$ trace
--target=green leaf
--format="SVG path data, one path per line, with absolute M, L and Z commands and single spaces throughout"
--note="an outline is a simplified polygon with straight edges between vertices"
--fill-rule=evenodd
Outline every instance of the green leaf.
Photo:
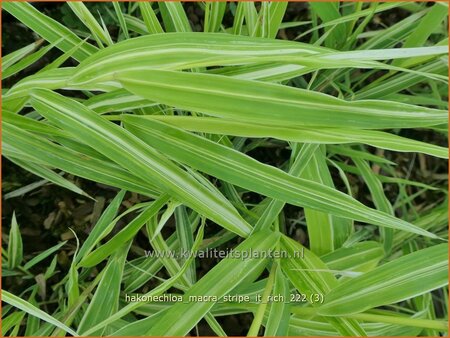
M 16 50 L 12 52 L 7 55 L 3 56 L 2 61 L 2 72 L 4 72 L 10 67 L 17 62 L 22 59 L 27 55 L 34 51 L 37 48 L 43 43 L 43 40 L 41 39 L 26 46 Z
M 379 261 L 384 257 L 385 253 L 381 244 L 373 241 L 364 241 L 351 246 L 352 247 L 343 247 L 320 257 L 325 264 L 332 270 L 339 271 L 358 271 L 363 272 L 371 270 L 377 266 Z
M 289 324 L 290 310 L 290 304 L 287 302 L 271 302 L 270 305 L 268 317 L 265 327 L 264 336 L 286 336 Z M 277 265 L 277 270 L 276 270 L 274 286 L 272 296 L 283 296 L 285 300 L 290 299 L 291 296 L 288 279 L 285 277 L 279 265 Z
M 98 43 L 100 47 L 103 47 L 102 43 L 105 43 L 107 45 L 112 45 L 113 43 L 109 35 L 108 31 L 103 29 L 92 14 L 85 5 L 81 2 L 67 2 L 68 5 L 80 20 L 90 31 Z
M 281 266 L 284 273 L 295 287 L 300 293 L 306 295 L 306 298 L 310 303 L 313 296 L 319 294 L 319 298 L 327 293 L 338 285 L 338 282 L 330 272 L 326 264 L 322 262 L 319 258 L 310 251 L 304 248 L 297 242 L 284 235 L 280 239 L 280 249 L 286 251 L 288 258 L 281 258 Z M 366 336 L 365 332 L 358 322 L 352 319 L 347 319 L 339 317 L 327 317 L 326 319 L 341 335 L 360 336 Z M 297 259 L 295 258 L 297 252 L 303 252 L 304 257 Z M 312 306 L 319 306 L 316 301 Z
M 442 158 L 448 158 L 448 148 L 443 147 L 402 137 L 386 132 L 367 130 L 355 130 L 340 128 L 294 127 L 288 124 L 280 127 L 266 124 L 257 124 L 248 122 L 217 118 L 205 117 L 183 116 L 173 116 L 153 115 L 151 116 L 143 116 L 140 118 L 149 118 L 158 120 L 178 127 L 186 130 L 205 133 L 229 135 L 256 138 L 274 138 L 294 142 L 308 143 L 331 144 L 361 143 L 384 149 L 402 152 L 420 152 Z
M 154 120 L 136 118 L 132 116 L 127 116 L 123 118 L 127 128 L 154 147 L 176 160 L 231 183 L 248 189 L 278 200 L 348 218 L 354 219 L 381 226 L 385 226 L 412 232 L 435 238 L 435 235 L 416 227 L 409 223 L 386 214 L 369 208 L 347 195 L 321 184 L 292 176 L 277 168 L 262 164 L 246 155 L 198 136 Z
M 28 270 L 44 259 L 51 255 L 53 253 L 57 251 L 68 242 L 64 241 L 46 250 L 34 257 L 24 265 L 24 270 Z
M 25 159 L 31 163 L 36 163 L 47 166 L 58 168 L 66 172 L 98 182 L 141 193 L 148 196 L 157 196 L 161 193 L 156 190 L 152 184 L 141 179 L 133 175 L 129 172 L 111 162 L 97 159 L 88 155 L 58 145 L 6 122 L 2 122 L 2 131 L 4 136 L 2 151 L 5 156 L 10 157 Z
M 216 32 L 220 30 L 221 25 L 225 12 L 227 4 L 226 2 L 205 2 L 205 11 L 204 28 L 204 32 Z
M 106 267 L 101 280 L 94 295 L 85 312 L 78 328 L 78 331 L 82 334 L 88 329 L 108 318 L 118 310 L 119 300 L 123 270 L 130 245 L 125 244 L 121 248 L 119 245 L 115 252 L 111 257 Z M 101 335 L 103 334 L 102 330 L 90 333 L 93 335 Z
M 23 259 L 23 246 L 22 239 L 18 224 L 16 218 L 15 211 L 12 216 L 10 232 L 9 231 L 8 250 L 8 268 L 13 269 L 19 266 Z
M 83 41 L 78 37 L 72 31 L 55 20 L 42 13 L 29 3 L 23 2 L 11 2 L 3 4 L 2 8 L 14 16 L 23 23 L 50 43 L 54 43 L 63 37 L 63 41 L 56 46 L 64 52 L 68 51 L 73 47 L 78 45 Z M 73 55 L 76 60 L 80 61 L 97 51 L 97 48 L 88 43 L 84 43 Z
M 167 203 L 169 199 L 167 195 L 163 195 L 155 201 L 148 207 L 144 210 L 117 234 L 105 244 L 101 246 L 88 255 L 82 258 L 79 265 L 85 267 L 91 267 L 96 265 L 114 252 L 117 248 L 122 246 L 136 235 L 142 226 L 152 217 Z
M 187 268 L 190 266 L 194 259 L 195 255 L 190 255 L 181 268 L 176 274 L 144 295 L 145 297 L 156 296 L 160 295 L 173 286 L 185 273 Z M 147 303 L 145 300 L 144 301 L 134 302 L 127 305 L 111 316 L 95 326 L 86 331 L 84 335 L 89 335 L 90 333 L 102 328 L 109 324 L 110 324 L 134 310 L 138 309 Z M 131 323 L 118 331 L 114 335 L 138 335 L 137 333 L 145 331 L 148 324 L 148 319 L 153 322 L 154 317 L 149 317 L 149 318 Z M 204 225 L 203 223 L 198 232 L 192 248 L 194 254 L 198 250 L 204 235 Z
M 377 268 L 338 286 L 325 295 L 325 301 L 318 311 L 319 315 L 336 316 L 361 312 L 371 308 L 395 303 L 412 298 L 444 286 L 448 284 L 448 244 L 440 244 L 420 250 L 389 262 Z
M 145 174 L 164 191 L 169 193 L 181 202 L 233 232 L 245 237 L 251 232 L 251 226 L 246 222 L 242 218 L 228 201 L 216 191 L 212 191 L 172 162 L 124 129 L 106 120 L 81 104 L 64 96 L 45 90 L 33 90 L 32 104 L 40 113 L 65 130 L 74 135 L 78 135 L 83 142 L 102 153 L 121 166 L 138 176 Z M 116 140 L 111 142 L 112 137 Z
M 310 250 L 319 255 L 334 251 L 334 249 L 339 248 L 353 231 L 353 224 L 352 220 L 339 217 L 315 210 L 311 209 L 305 208 L 305 215 L 310 245 Z M 331 188 L 335 188 L 326 160 L 325 148 L 322 146 L 315 151 L 311 159 L 308 163 L 301 177 L 321 184 Z
M 254 271 L 267 264 L 267 259 L 263 259 L 264 252 L 274 247 L 278 242 L 279 234 L 262 231 L 250 236 L 243 242 L 235 248 L 236 251 L 243 252 L 251 249 L 253 254 L 248 259 L 226 258 L 221 261 L 216 265 L 201 279 L 196 283 L 184 294 L 183 298 L 186 302 L 178 302 L 165 312 L 163 316 L 144 335 L 153 336 L 161 335 L 170 336 L 182 336 L 187 334 L 203 317 L 213 306 L 215 302 L 207 301 L 201 301 L 195 302 L 189 297 L 208 296 L 214 296 L 220 299 L 235 288 L 237 285 Z M 228 282 L 223 283 L 224 279 Z
M 336 2 L 310 2 L 309 4 L 312 8 L 315 13 L 321 18 L 324 23 L 330 22 L 332 21 L 339 22 L 341 15 L 339 11 L 340 3 Z M 327 47 L 339 47 L 343 43 L 344 43 L 347 36 L 346 31 L 346 26 L 341 23 L 336 23 L 333 27 L 327 26 L 326 30 L 332 31 L 325 40 Z
M 164 32 L 152 8 L 150 3 L 146 2 L 139 2 L 139 7 L 144 21 L 148 31 L 149 32 L 153 34 L 162 33 Z
M 125 37 L 125 39 L 129 39 L 130 38 L 128 30 L 125 19 L 124 18 L 120 3 L 116 2 L 113 2 L 114 9 L 116 13 L 121 29 Z
M 66 179 L 60 175 L 56 173 L 50 169 L 44 166 L 19 159 L 14 157 L 8 158 L 14 163 L 21 167 L 38 176 L 44 178 L 44 179 L 62 187 L 71 191 L 78 194 L 92 198 L 85 192 L 72 182 Z
M 352 158 L 354 162 L 358 168 L 368 187 L 372 197 L 372 199 L 377 209 L 384 212 L 389 214 L 394 215 L 394 210 L 388 199 L 384 193 L 383 186 L 382 184 L 370 167 L 366 161 L 360 159 Z M 384 248 L 386 253 L 390 253 L 392 245 L 394 235 L 392 230 L 384 229 L 381 233 L 382 239 L 384 244 Z
M 9 77 L 25 69 L 39 60 L 43 58 L 46 53 L 47 53 L 61 41 L 61 39 L 54 43 L 47 46 L 32 54 L 26 56 L 21 60 L 6 69 L 6 70 L 2 71 L 2 81 Z
M 423 127 L 447 122 L 448 117 L 445 111 L 387 101 L 344 101 L 321 93 L 280 85 L 247 80 L 229 78 L 210 74 L 191 73 L 155 70 L 118 72 L 116 77 L 127 90 L 142 97 L 178 108 L 200 112 L 215 116 L 249 122 L 267 124 L 280 126 L 288 124 L 295 126 L 314 126 L 376 129 L 393 128 Z M 341 118 L 334 119 L 337 112 Z
M 162 18 L 167 32 L 189 32 L 192 30 L 188 19 L 185 11 L 181 2 L 158 2 Z
M 2 290 L 2 301 L 15 307 L 27 313 L 53 325 L 57 327 L 74 336 L 79 336 L 76 332 L 53 317 L 26 301 L 12 294 L 5 290 Z
M 122 190 L 116 196 L 102 214 L 93 228 L 90 232 L 88 237 L 83 243 L 77 255 L 76 260 L 78 262 L 89 254 L 95 246 L 96 244 L 110 232 L 115 224 L 113 220 L 117 214 L 117 213 L 125 195 L 126 191 Z

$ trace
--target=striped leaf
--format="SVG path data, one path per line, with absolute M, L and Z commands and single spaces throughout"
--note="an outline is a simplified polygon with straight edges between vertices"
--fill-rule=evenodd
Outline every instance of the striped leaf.
M 78 135 L 83 142 L 102 153 L 121 166 L 138 176 L 146 175 L 153 180 L 163 191 L 167 191 L 178 200 L 193 208 L 193 209 L 241 236 L 247 236 L 251 230 L 251 226 L 245 222 L 229 202 L 222 196 L 218 196 L 217 191 L 213 192 L 180 168 L 127 131 L 101 117 L 78 102 L 47 90 L 33 90 L 32 104 L 41 114 L 63 129 L 74 135 Z
M 349 196 L 321 184 L 292 176 L 279 169 L 262 164 L 246 155 L 198 136 L 155 120 L 147 119 L 143 120 L 132 116 L 127 116 L 123 119 L 127 128 L 154 147 L 176 160 L 236 185 L 288 203 L 334 214 L 342 217 L 354 219 L 381 226 L 386 226 L 432 237 L 436 236 L 392 216 L 369 208 L 360 203 Z
M 420 127 L 440 124 L 448 121 L 447 112 L 440 110 L 385 101 L 358 101 L 348 102 L 320 93 L 280 85 L 247 80 L 229 78 L 208 74 L 191 73 L 155 70 L 131 71 L 118 73 L 116 77 L 126 89 L 135 94 L 148 99 L 179 108 L 242 121 L 280 126 L 284 125 L 338 127 L 374 129 Z M 334 118 L 338 112 L 340 119 Z
M 20 265 L 23 259 L 23 247 L 22 238 L 16 218 L 15 213 L 13 213 L 11 222 L 11 226 L 9 234 L 8 247 L 8 269 L 14 269 Z
M 336 316 L 361 312 L 365 310 L 383 305 L 391 304 L 406 300 L 436 289 L 448 284 L 448 244 L 441 244 L 417 251 L 389 262 L 375 269 L 338 286 L 325 295 L 325 301 L 318 311 L 319 315 Z
M 228 293 L 253 272 L 258 270 L 262 266 L 267 265 L 267 259 L 263 259 L 262 253 L 274 247 L 278 242 L 279 234 L 262 231 L 252 235 L 234 249 L 237 251 L 242 252 L 250 250 L 254 253 L 249 259 L 226 258 L 213 267 L 209 272 L 185 293 L 183 298 L 186 302 L 179 302 L 174 305 L 167 311 L 161 317 L 145 334 L 149 336 L 165 335 L 166 336 L 185 336 L 202 318 L 213 306 L 215 302 L 207 301 L 201 301 L 195 302 L 189 297 L 204 296 L 215 296 L 219 299 Z M 228 283 L 220 283 L 224 279 L 228 280 Z

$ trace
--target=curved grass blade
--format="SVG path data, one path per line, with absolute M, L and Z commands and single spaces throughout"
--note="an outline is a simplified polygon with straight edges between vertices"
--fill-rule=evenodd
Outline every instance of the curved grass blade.
M 89 10 L 84 3 L 80 1 L 81 2 L 67 2 L 68 5 L 80 20 L 90 31 L 101 48 L 103 47 L 102 43 L 108 45 L 112 45 L 113 43 L 109 35 L 108 31 L 103 29 Z
M 63 37 L 63 41 L 56 46 L 64 52 L 68 52 L 71 48 L 80 44 L 83 41 L 69 29 L 50 17 L 45 15 L 35 8 L 30 3 L 22 2 L 10 2 L 2 4 L 2 8 L 14 16 L 23 23 L 50 43 L 54 43 Z M 76 60 L 81 61 L 93 54 L 98 50 L 96 47 L 88 43 L 84 43 L 79 49 L 74 52 L 73 56 Z
M 421 152 L 430 155 L 442 158 L 448 158 L 448 148 L 438 146 L 431 144 L 410 139 L 385 132 L 368 130 L 353 130 L 341 128 L 295 128 L 287 124 L 281 127 L 270 125 L 258 124 L 247 122 L 208 117 L 180 116 L 173 116 L 153 115 L 151 116 L 142 116 L 141 118 L 155 119 L 178 127 L 189 131 L 254 138 L 275 138 L 292 142 L 326 144 L 336 144 L 361 143 L 384 149 L 402 152 Z
M 1 290 L 2 297 L 2 301 L 15 307 L 21 310 L 46 322 L 50 323 L 55 326 L 74 336 L 79 336 L 76 332 L 45 312 L 36 307 L 28 302 L 12 294 L 5 290 Z
M 225 258 L 216 265 L 201 279 L 190 288 L 183 296 L 186 301 L 182 303 L 178 302 L 167 310 L 163 316 L 145 334 L 151 336 L 163 335 L 168 336 L 182 336 L 187 334 L 206 314 L 213 306 L 215 302 L 193 302 L 189 297 L 204 296 L 215 296 L 219 299 L 231 291 L 248 276 L 261 267 L 267 264 L 267 259 L 263 259 L 263 252 L 271 249 L 277 244 L 279 235 L 272 232 L 260 231 L 250 236 L 243 242 L 234 249 L 237 251 L 242 252 L 250 250 L 256 255 L 252 254 L 250 258 L 246 259 Z M 260 254 L 259 258 L 253 258 Z M 225 279 L 227 283 L 221 282 Z
M 319 255 L 331 252 L 338 248 L 342 245 L 353 230 L 353 223 L 351 219 L 338 217 L 330 214 L 312 209 L 304 208 L 310 246 L 310 250 Z M 317 182 L 325 186 L 335 189 L 333 181 L 326 162 L 326 150 L 323 145 L 322 147 L 317 148 L 307 165 L 303 173 L 300 177 L 312 181 Z
M 273 63 L 286 66 L 288 69 L 277 69 L 277 72 L 298 74 L 299 69 L 303 74 L 319 69 L 327 69 L 352 67 L 386 69 L 409 72 L 416 75 L 447 81 L 446 77 L 391 66 L 377 61 L 401 58 L 407 58 L 423 56 L 434 56 L 447 53 L 445 46 L 438 46 L 403 49 L 390 49 L 363 51 L 340 52 L 330 49 L 290 41 L 207 33 L 169 33 L 167 34 L 154 34 L 126 40 L 96 53 L 79 65 L 77 72 L 70 81 L 70 85 L 77 86 L 114 80 L 114 73 L 121 71 L 157 69 L 166 70 L 179 70 L 210 66 L 216 66 L 261 65 L 266 68 L 273 68 Z M 132 57 L 133 63 L 126 62 Z M 250 71 L 243 69 L 243 74 Z
M 2 153 L 8 157 L 18 158 L 42 165 L 53 167 L 86 179 L 121 188 L 127 190 L 141 193 L 148 196 L 157 196 L 161 193 L 151 184 L 134 175 L 113 163 L 108 161 L 100 160 L 58 145 L 6 122 L 2 122 L 2 128 L 3 136 Z
M 161 295 L 164 292 L 171 288 L 185 273 L 187 269 L 193 262 L 195 255 L 189 255 L 189 257 L 175 275 L 145 294 L 146 297 Z M 148 302 L 145 301 L 138 302 L 134 302 L 127 305 L 111 316 L 88 330 L 85 333 L 86 336 L 121 318 L 131 312 L 143 306 Z M 119 335 L 137 335 L 135 330 L 137 329 L 140 335 L 148 327 L 147 324 L 149 318 L 134 322 L 126 326 L 114 334 Z M 204 231 L 204 223 L 200 227 L 193 245 L 192 249 L 194 253 L 198 250 L 203 239 Z M 153 322 L 153 318 L 149 320 Z
M 122 31 L 126 40 L 130 38 L 128 30 L 125 19 L 124 18 L 120 3 L 116 2 L 113 2 L 114 9 L 118 20 Z
M 421 127 L 446 123 L 449 117 L 446 111 L 386 101 L 344 101 L 321 93 L 269 83 L 229 78 L 215 75 L 155 70 L 121 72 L 116 74 L 116 79 L 120 81 L 124 87 L 132 93 L 151 100 L 179 108 L 242 121 L 280 126 L 288 124 L 295 126 L 307 126 L 344 127 L 350 129 L 375 129 Z M 340 118 L 336 120 L 335 115 L 339 114 Z
M 39 40 L 28 45 L 8 54 L 9 55 L 4 55 L 2 58 L 2 73 L 6 71 L 7 69 L 20 60 L 35 50 L 42 44 L 44 40 L 42 39 Z
M 365 272 L 371 270 L 377 266 L 379 262 L 385 255 L 383 248 L 380 243 L 372 241 L 364 241 L 356 244 L 350 247 L 343 247 L 320 257 L 323 262 L 327 265 L 329 269 L 339 271 L 350 271 Z
M 164 32 L 152 8 L 150 3 L 146 2 L 139 2 L 139 7 L 144 21 L 148 31 L 149 32 L 153 34 L 161 33 L 165 33 Z
M 83 142 L 107 156 L 113 161 L 138 176 L 144 175 L 151 179 L 164 191 L 168 192 L 176 199 L 240 236 L 246 237 L 251 231 L 252 227 L 241 217 L 228 200 L 218 193 L 209 189 L 193 177 L 130 133 L 122 128 L 108 121 L 78 102 L 47 90 L 34 90 L 32 96 L 32 105 L 44 116 L 73 135 L 78 135 Z
M 48 249 L 34 257 L 24 265 L 24 270 L 28 270 L 38 263 L 43 260 L 49 256 L 53 253 L 57 251 L 68 242 L 64 241 Z
M 122 246 L 123 247 L 118 246 L 115 253 L 111 257 L 106 267 L 101 280 L 93 297 L 82 317 L 78 330 L 82 334 L 88 329 L 108 318 L 114 313 L 117 312 L 118 307 L 123 270 L 127 254 L 131 243 L 130 243 Z M 92 335 L 100 335 L 104 332 L 100 331 L 93 332 Z
M 187 164 L 197 169 L 234 184 L 273 198 L 297 205 L 372 224 L 394 228 L 436 238 L 436 235 L 423 230 L 409 223 L 379 211 L 369 208 L 347 195 L 318 183 L 295 177 L 277 168 L 262 164 L 246 155 L 198 136 L 155 120 L 134 118 L 136 117 L 129 115 L 123 117 L 127 129 L 131 131 L 157 149 L 180 162 Z
M 284 273 L 299 292 L 307 296 L 309 302 L 312 294 L 324 295 L 337 286 L 338 282 L 332 274 L 327 272 L 328 268 L 319 258 L 310 251 L 303 248 L 300 244 L 284 235 L 280 238 L 280 248 L 287 252 L 288 258 L 281 258 L 281 266 Z M 352 319 L 347 319 L 339 317 L 327 318 L 327 320 L 341 335 L 360 336 L 366 336 L 365 332 L 358 322 Z M 300 259 L 295 259 L 296 252 L 304 252 L 304 257 Z M 318 306 L 318 303 L 312 303 L 313 306 Z
M 38 176 L 43 178 L 48 181 L 60 186 L 73 192 L 93 199 L 93 198 L 81 189 L 75 184 L 48 168 L 39 164 L 26 161 L 19 159 L 15 157 L 8 157 L 12 162 Z
M 325 295 L 326 301 L 318 310 L 319 315 L 332 316 L 357 313 L 379 306 L 396 303 L 406 299 L 409 299 L 444 286 L 448 284 L 448 244 L 439 244 L 407 255 L 389 262 L 377 268 L 338 286 Z
M 150 206 L 145 209 L 125 227 L 111 239 L 88 255 L 82 258 L 79 265 L 85 267 L 91 267 L 96 265 L 114 252 L 118 246 L 120 247 L 133 238 L 143 225 L 160 210 L 169 199 L 167 195 L 163 195 L 151 204 Z
M 88 237 L 83 243 L 75 259 L 77 264 L 80 260 L 80 259 L 86 257 L 100 240 L 105 237 L 108 232 L 112 230 L 110 225 L 113 221 L 117 214 L 117 213 L 125 195 L 126 191 L 121 190 L 111 202 L 104 212 L 102 214 L 93 228 L 90 232 Z
M 6 69 L 6 70 L 2 71 L 2 81 L 28 67 L 39 60 L 62 40 L 60 39 L 54 43 L 47 46 L 31 54 L 26 56 L 21 60 Z

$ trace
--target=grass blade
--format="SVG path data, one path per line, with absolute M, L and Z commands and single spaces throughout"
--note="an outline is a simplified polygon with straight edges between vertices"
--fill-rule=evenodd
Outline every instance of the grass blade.
M 54 43 L 63 37 L 63 40 L 56 46 L 64 52 L 68 52 L 72 48 L 80 44 L 83 41 L 69 29 L 64 26 L 48 16 L 35 9 L 30 3 L 22 2 L 10 2 L 3 4 L 2 8 L 14 16 L 24 24 L 50 43 Z M 84 43 L 78 50 L 74 52 L 73 56 L 76 60 L 81 61 L 97 51 L 96 47 L 88 43 Z
M 153 177 L 163 190 L 171 193 L 176 199 L 241 236 L 247 236 L 251 231 L 251 226 L 245 222 L 229 202 L 222 196 L 218 196 L 217 192 L 213 192 L 177 166 L 122 128 L 104 119 L 78 102 L 46 90 L 37 90 L 33 92 L 32 104 L 40 113 L 61 127 L 74 135 L 83 135 L 83 141 L 95 149 L 100 147 L 103 153 L 120 165 L 139 176 L 146 172 L 149 177 Z M 111 142 L 112 137 L 117 141 Z
M 292 176 L 276 168 L 262 164 L 246 155 L 203 138 L 154 120 L 134 118 L 133 116 L 127 116 L 123 119 L 128 129 L 159 150 L 177 160 L 229 182 L 267 196 L 297 205 L 323 211 L 347 218 L 351 218 L 372 224 L 400 229 L 435 238 L 436 236 L 392 216 L 369 208 L 358 202 L 349 196 L 321 184 Z
M 2 290 L 2 301 L 15 307 L 27 313 L 53 325 L 57 327 L 74 336 L 79 336 L 76 332 L 59 321 L 38 308 L 34 306 L 28 302 L 12 294 L 5 290 Z
M 11 222 L 11 226 L 9 234 L 8 247 L 8 268 L 13 269 L 19 266 L 23 259 L 23 245 L 22 238 L 16 218 L 15 213 L 13 213 Z
M 186 335 L 197 323 L 213 306 L 215 302 L 195 302 L 189 301 L 189 297 L 202 296 L 215 296 L 219 299 L 228 293 L 254 271 L 267 264 L 266 260 L 260 258 L 257 259 L 253 258 L 236 260 L 232 258 L 224 259 L 212 269 L 201 279 L 187 291 L 183 298 L 188 302 L 177 303 L 169 309 L 151 329 L 144 334 L 151 336 L 162 335 L 180 336 Z M 279 234 L 262 231 L 250 236 L 243 242 L 234 249 L 243 253 L 251 248 L 252 252 L 259 253 L 273 248 L 277 243 Z M 228 283 L 220 283 L 223 279 L 228 279 Z
M 318 311 L 319 315 L 336 316 L 361 312 L 367 309 L 394 303 L 420 295 L 448 284 L 448 244 L 439 244 L 407 255 L 389 262 L 379 267 L 335 288 L 326 295 L 327 301 Z
M 126 89 L 137 95 L 148 99 L 179 108 L 242 121 L 275 125 L 283 125 L 288 124 L 300 126 L 344 127 L 373 129 L 419 127 L 446 123 L 448 119 L 447 113 L 444 111 L 386 101 L 358 101 L 348 102 L 320 93 L 279 85 L 247 80 L 235 79 L 209 74 L 190 73 L 154 70 L 146 71 L 131 71 L 118 73 L 116 77 Z M 333 118 L 337 112 L 341 115 L 339 121 Z M 274 111 L 278 112 L 275 116 Z

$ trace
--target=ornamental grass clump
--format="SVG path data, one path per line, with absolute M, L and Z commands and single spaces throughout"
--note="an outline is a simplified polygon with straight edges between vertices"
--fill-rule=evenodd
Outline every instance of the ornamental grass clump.
M 40 178 L 22 187 L 19 181 L 5 187 L 4 206 L 53 184 L 83 203 L 97 206 L 84 228 L 66 223 L 62 242 L 51 219 L 37 231 L 54 243 L 38 251 L 27 245 L 27 213 L 7 211 L 2 260 L 3 335 L 139 336 L 231 335 L 300 336 L 446 336 L 448 329 L 448 204 L 447 200 L 448 66 L 447 3 L 279 2 L 164 2 L 94 3 L 70 2 L 52 5 L 59 17 L 26 2 L 4 2 L 1 13 L 21 22 L 33 35 L 33 43 L 10 51 L 2 58 L 2 153 L 11 169 L 20 167 Z M 49 208 L 34 206 L 38 214 Z

